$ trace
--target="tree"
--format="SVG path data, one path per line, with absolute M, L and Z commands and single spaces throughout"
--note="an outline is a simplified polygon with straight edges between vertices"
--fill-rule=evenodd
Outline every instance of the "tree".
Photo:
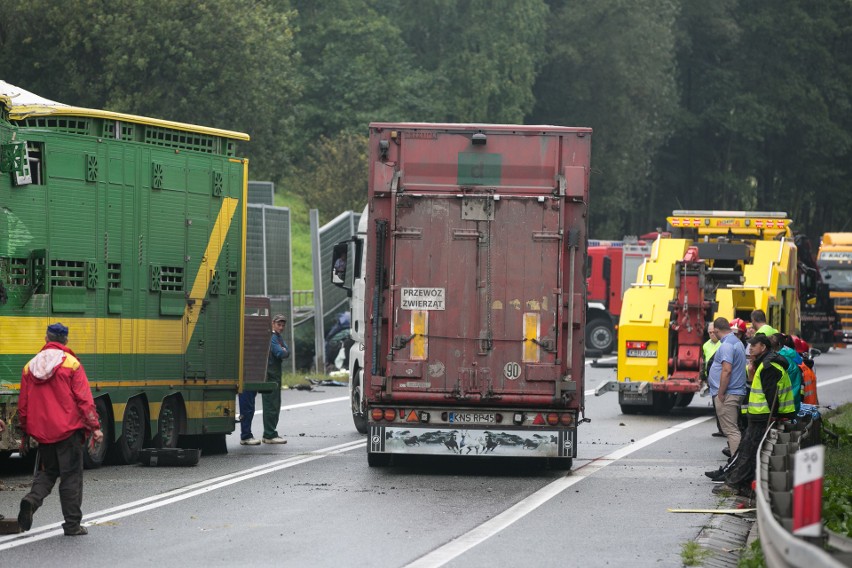
M 652 214 L 657 200 L 652 167 L 658 151 L 670 134 L 678 100 L 675 79 L 675 21 L 678 6 L 674 0 L 610 0 L 590 3 L 553 2 L 548 35 L 549 57 L 536 85 L 536 106 L 531 118 L 533 122 L 593 127 L 594 131 L 590 207 L 591 234 L 604 238 L 619 238 L 626 233 L 640 233 L 654 228 L 660 221 Z
M 402 109 L 410 98 L 404 95 L 407 84 L 418 80 L 417 74 L 408 67 L 408 51 L 397 28 L 383 15 L 374 8 L 375 2 L 368 0 L 343 0 L 336 2 L 318 2 L 311 0 L 296 0 L 295 5 L 299 10 L 297 43 L 302 59 L 301 69 L 305 87 L 304 96 L 296 109 L 298 128 L 305 141 L 314 144 L 320 136 L 333 137 L 342 131 L 366 133 L 370 121 L 393 121 L 407 118 Z
M 150 0 L 142 3 L 131 0 L 67 0 L 59 4 L 50 0 L 5 0 L 4 18 L 9 23 L 0 34 L 5 54 L 0 68 L 8 81 L 42 95 L 69 104 L 98 108 L 248 132 L 254 140 L 240 151 L 252 159 L 253 176 L 277 178 L 280 171 L 287 167 L 287 157 L 293 146 L 293 105 L 300 92 L 294 43 L 293 13 L 268 3 L 249 0 L 208 0 L 202 3 L 185 0 Z
M 852 6 L 840 0 L 812 3 L 801 0 L 787 0 L 770 8 L 753 0 L 730 0 L 712 3 L 685 0 L 680 24 L 683 32 L 679 59 L 683 101 L 676 132 L 657 165 L 661 190 L 689 209 L 783 210 L 794 220 L 796 227 L 814 237 L 826 230 L 843 228 L 851 212 L 845 195 L 848 191 L 852 139 L 850 135 L 852 72 L 849 49 L 852 38 Z
M 532 89 L 544 55 L 548 10 L 544 0 L 470 0 L 463 2 L 448 0 L 388 3 L 387 9 L 414 55 L 414 65 L 428 73 L 430 80 L 420 95 L 439 102 L 434 109 L 443 113 L 439 120 L 451 122 L 521 123 L 531 111 L 535 102 Z
M 318 141 L 312 145 L 302 164 L 288 183 L 296 193 L 302 196 L 309 207 L 318 209 L 323 220 L 328 221 L 343 211 L 352 210 L 360 212 L 366 203 L 369 168 L 368 139 L 366 134 L 342 133 L 332 138 L 320 137 Z

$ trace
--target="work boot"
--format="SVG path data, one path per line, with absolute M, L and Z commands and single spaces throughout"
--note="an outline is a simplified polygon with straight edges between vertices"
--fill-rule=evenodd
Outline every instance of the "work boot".
M 716 437 L 727 437 L 723 432 L 719 431 L 712 433 L 711 436 Z
M 78 525 L 76 527 L 64 530 L 64 534 L 67 536 L 80 536 L 89 534 L 86 527 Z
M 722 449 L 723 456 L 724 455 L 729 458 L 731 457 L 731 453 L 728 447 L 726 447 Z
M 726 483 L 726 478 L 727 472 L 723 470 L 715 476 L 711 478 L 711 482 L 715 484 L 719 484 Z
M 288 441 L 278 436 L 275 437 L 271 438 L 262 438 L 262 442 L 265 444 L 286 444 L 287 442 Z
M 719 469 L 707 471 L 704 473 L 708 478 L 713 479 L 724 473 L 724 468 L 722 467 L 717 468 Z
M 18 522 L 19 526 L 22 531 L 29 531 L 32 527 L 34 508 L 32 504 L 24 498 L 21 500 L 18 518 Z

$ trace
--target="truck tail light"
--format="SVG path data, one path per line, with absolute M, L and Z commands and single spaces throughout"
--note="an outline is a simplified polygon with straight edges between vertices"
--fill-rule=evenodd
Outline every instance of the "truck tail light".
M 626 341 L 626 349 L 632 349 L 645 350 L 648 348 L 649 342 L 647 341 Z
M 573 421 L 573 416 L 569 413 L 565 413 L 560 416 L 560 423 L 563 425 L 570 425 Z
M 391 422 L 392 421 L 396 418 L 396 411 L 393 409 L 385 409 L 384 412 L 384 420 Z
M 557 425 L 559 422 L 559 415 L 555 413 L 548 413 L 546 418 L 548 425 L 552 425 L 550 426 Z
M 384 410 L 380 408 L 373 408 L 371 411 L 371 417 L 373 421 L 377 422 L 382 420 L 384 416 Z

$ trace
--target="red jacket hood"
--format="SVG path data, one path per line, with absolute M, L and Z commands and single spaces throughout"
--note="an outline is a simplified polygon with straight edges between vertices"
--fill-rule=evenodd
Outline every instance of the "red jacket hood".
M 57 368 L 62 364 L 66 357 L 66 353 L 76 357 L 73 351 L 61 343 L 53 342 L 48 342 L 42 349 L 28 364 L 28 369 L 32 377 L 38 381 L 48 381 L 53 377 Z

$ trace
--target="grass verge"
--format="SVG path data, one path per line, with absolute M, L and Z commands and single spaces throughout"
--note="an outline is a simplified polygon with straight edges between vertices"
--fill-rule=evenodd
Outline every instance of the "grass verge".
M 837 436 L 836 440 L 831 436 L 825 436 L 824 441 L 826 447 L 823 502 L 823 517 L 827 528 L 839 534 L 852 538 L 852 478 L 849 474 L 852 469 L 852 404 L 845 404 L 823 415 L 824 428 Z
M 690 541 L 683 544 L 680 556 L 684 566 L 699 566 L 703 564 L 704 560 L 713 555 L 711 551 L 703 548 L 697 543 L 693 541 Z
M 759 538 L 755 539 L 751 544 L 743 553 L 738 562 L 737 567 L 740 568 L 765 568 L 766 564 Z

